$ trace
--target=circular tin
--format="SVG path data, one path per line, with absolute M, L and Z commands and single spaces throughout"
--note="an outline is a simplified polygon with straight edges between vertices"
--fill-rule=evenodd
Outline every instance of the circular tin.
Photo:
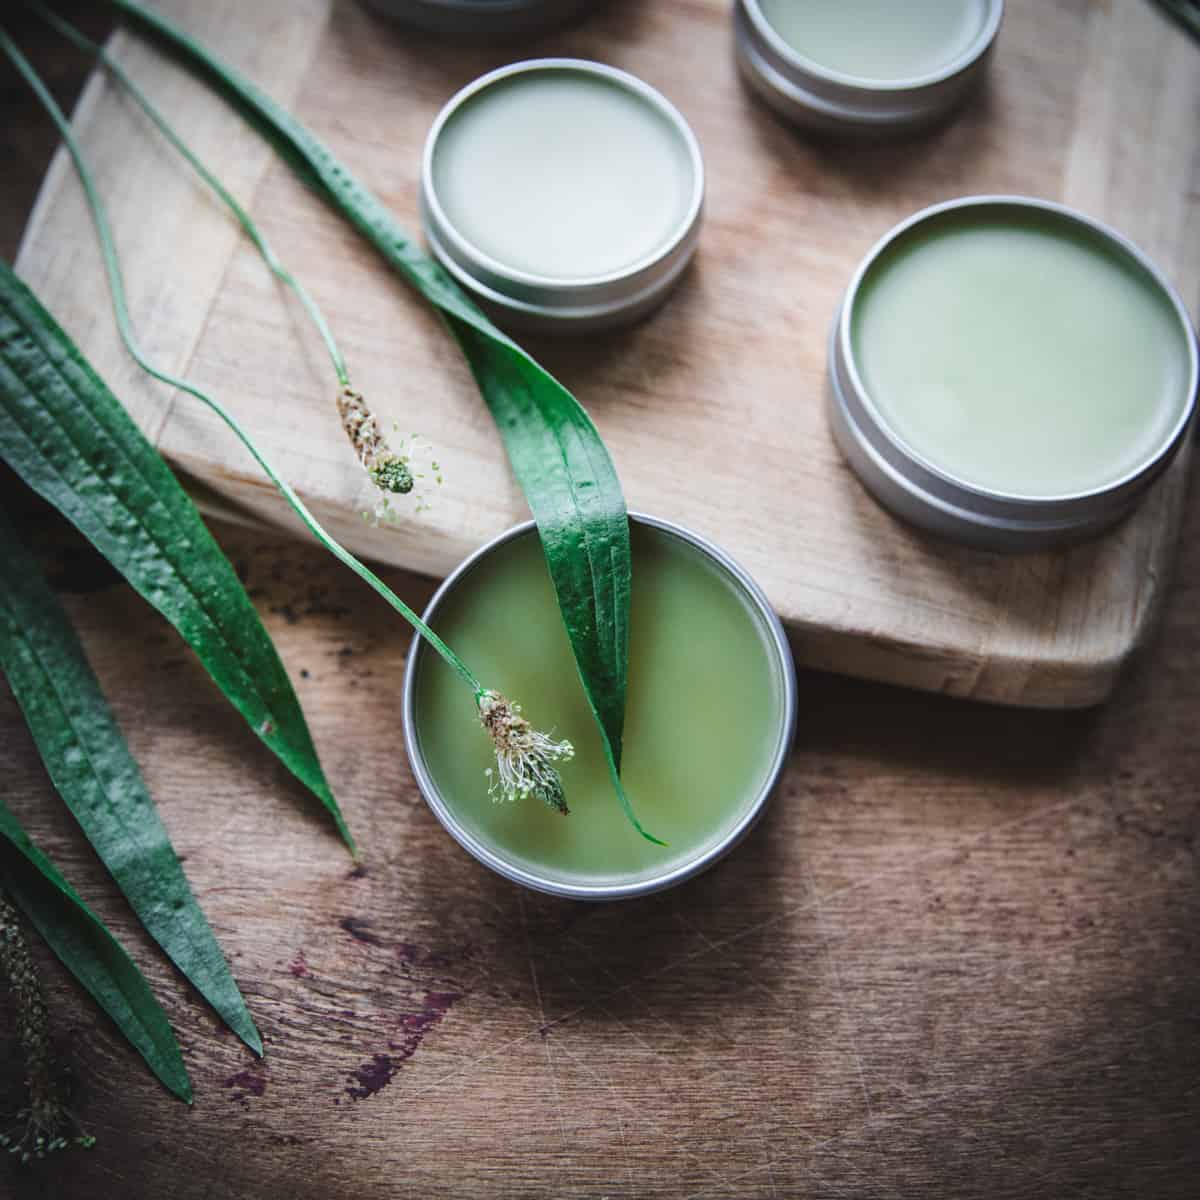
M 1073 542 L 1095 535 L 1127 516 L 1171 461 L 1180 446 L 1195 410 L 1200 356 L 1190 318 L 1177 293 L 1133 243 L 1105 225 L 1058 203 L 1018 196 L 976 196 L 941 203 L 922 210 L 893 228 L 872 248 L 855 273 L 836 316 L 830 338 L 828 410 L 834 438 L 847 461 L 874 497 L 895 515 L 926 530 L 983 550 L 1030 551 Z M 1139 466 L 1111 484 L 1085 491 L 1046 498 L 1027 497 L 979 487 L 956 477 L 925 460 L 891 429 L 868 393 L 855 361 L 851 331 L 855 299 L 872 265 L 895 240 L 919 225 L 951 211 L 986 207 L 1034 209 L 1076 222 L 1134 262 L 1161 291 L 1178 316 L 1190 360 L 1185 405 L 1167 436 Z
M 535 34 L 570 23 L 597 6 L 603 0 L 365 0 L 368 5 L 384 16 L 414 28 L 441 34 L 462 35 L 469 38 L 484 38 L 514 34 Z
M 760 97 L 786 119 L 809 130 L 830 134 L 885 135 L 914 131 L 937 123 L 952 112 L 978 83 L 1003 17 L 1004 0 L 986 0 L 986 15 L 978 34 L 959 55 L 937 71 L 907 79 L 878 81 L 840 73 L 806 58 L 780 36 L 764 14 L 760 0 L 736 0 L 734 15 L 735 55 L 744 80 Z
M 564 58 L 546 58 L 517 63 L 486 74 L 459 91 L 440 111 L 429 133 L 424 149 L 420 200 L 423 229 L 432 253 L 456 281 L 492 316 L 509 327 L 547 333 L 584 333 L 633 323 L 660 305 L 680 278 L 696 250 L 701 222 L 704 193 L 704 168 L 698 141 L 681 113 L 655 89 L 624 71 L 597 62 Z M 617 271 L 595 276 L 565 279 L 535 274 L 508 266 L 475 246 L 456 229 L 437 196 L 434 161 L 440 135 L 457 110 L 481 92 L 512 77 L 537 72 L 565 72 L 600 77 L 650 104 L 679 137 L 690 172 L 688 201 L 677 225 L 656 249 Z
M 787 761 L 795 734 L 797 685 L 794 662 L 784 629 L 762 590 L 742 568 L 710 541 L 676 524 L 643 514 L 630 512 L 630 521 L 676 538 L 695 548 L 723 573 L 763 622 L 781 680 L 782 704 L 778 735 L 765 781 L 736 824 L 719 841 L 694 859 L 675 865 L 660 875 L 626 884 L 600 885 L 575 885 L 539 875 L 505 859 L 465 828 L 439 793 L 426 762 L 416 730 L 415 697 L 421 662 L 432 654 L 421 636 L 415 634 L 407 658 L 403 689 L 403 721 L 406 752 L 419 789 L 439 822 L 468 853 L 503 877 L 534 890 L 567 898 L 597 901 L 627 899 L 660 891 L 694 877 L 721 859 L 741 841 L 758 821 Z M 425 623 L 433 623 L 443 602 L 469 577 L 475 567 L 491 553 L 515 539 L 536 534 L 536 524 L 529 520 L 499 535 L 468 556 L 441 584 L 422 615 Z

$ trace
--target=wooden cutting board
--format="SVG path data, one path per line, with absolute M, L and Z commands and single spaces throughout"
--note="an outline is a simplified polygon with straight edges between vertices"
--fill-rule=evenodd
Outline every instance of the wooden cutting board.
M 745 94 L 733 66 L 727 0 L 615 0 L 574 30 L 512 47 L 472 47 L 401 32 L 351 0 L 164 0 L 163 9 L 292 108 L 415 230 L 421 143 L 438 108 L 461 85 L 501 63 L 549 54 L 596 58 L 629 70 L 665 92 L 693 125 L 705 153 L 709 188 L 699 259 L 665 310 L 634 330 L 572 342 L 529 339 L 527 344 L 587 405 L 612 450 L 632 508 L 672 518 L 718 541 L 757 577 L 792 631 L 802 664 L 976 698 L 1028 706 L 1082 706 L 1102 700 L 1151 623 L 1167 577 L 1190 453 L 1183 453 L 1134 518 L 1106 537 L 1070 551 L 1006 557 L 946 545 L 901 525 L 876 507 L 837 455 L 823 417 L 826 335 L 842 290 L 863 253 L 897 220 L 930 203 L 966 193 L 1023 193 L 1060 200 L 1116 225 L 1151 254 L 1194 306 L 1200 274 L 1200 52 L 1144 0 L 1010 0 L 987 89 L 953 125 L 924 139 L 875 148 L 818 146 L 793 132 Z M 360 553 L 439 576 L 482 541 L 528 515 L 488 415 L 454 346 L 431 313 L 342 221 L 304 188 L 239 117 L 182 71 L 130 36 L 117 34 L 112 48 L 244 202 L 329 315 L 359 386 L 387 422 L 435 443 L 447 478 L 430 511 L 375 529 L 360 518 L 372 497 L 334 417 L 334 383 L 315 337 L 216 201 L 104 77 L 92 77 L 74 118 L 116 226 L 137 328 L 155 358 L 209 388 L 231 408 L 323 520 Z M 147 380 L 128 360 L 117 341 L 92 228 L 74 174 L 61 150 L 47 178 L 16 264 L 171 462 L 194 480 L 211 505 L 257 520 L 291 523 L 288 512 L 228 432 L 195 403 Z

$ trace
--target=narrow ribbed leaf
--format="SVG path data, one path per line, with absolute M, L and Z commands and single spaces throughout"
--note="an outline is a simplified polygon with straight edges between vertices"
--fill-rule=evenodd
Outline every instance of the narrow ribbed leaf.
M 108 1015 L 162 1083 L 179 1098 L 191 1103 L 192 1089 L 175 1036 L 164 1013 L 136 965 L 53 864 L 30 840 L 12 813 L 0 799 L 0 882 L 57 956 Z
M 195 899 L 154 804 L 65 612 L 0 510 L 0 666 L 22 710 L 52 782 L 148 932 L 236 1034 L 261 1055 L 262 1041 L 207 921 Z
M 240 581 L 171 471 L 53 318 L 6 264 L 0 261 L 0 455 L 26 483 L 62 512 L 155 608 L 172 623 L 194 650 L 216 683 L 267 746 L 322 801 L 349 846 L 354 844 L 325 778 L 299 704 L 278 655 Z
M 310 131 L 262 91 L 165 18 L 130 0 L 115 0 L 136 29 L 159 38 L 228 99 L 272 141 L 300 176 L 328 199 L 445 319 L 460 345 L 499 430 L 515 474 L 533 514 L 586 697 L 598 723 L 615 788 L 628 817 L 643 835 L 619 780 L 627 681 L 631 564 L 628 519 L 621 487 L 609 454 L 588 415 L 569 392 L 487 318 L 438 264 L 427 256 L 372 193 Z
M 1200 40 L 1200 0 L 1157 0 L 1159 6 L 1194 37 Z

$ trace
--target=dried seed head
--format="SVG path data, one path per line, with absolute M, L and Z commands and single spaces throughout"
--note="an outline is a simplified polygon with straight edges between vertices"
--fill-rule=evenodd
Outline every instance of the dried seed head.
M 520 706 L 511 702 L 497 692 L 488 690 L 477 696 L 480 720 L 492 740 L 496 752 L 497 767 L 486 772 L 489 782 L 489 793 L 497 801 L 514 801 L 532 795 L 563 814 L 569 813 L 561 780 L 555 764 L 573 758 L 575 750 L 569 741 L 557 741 L 533 727 L 521 713 Z
M 337 399 L 337 406 L 342 425 L 361 463 L 370 470 L 381 453 L 386 453 L 386 443 L 377 420 L 366 404 L 364 396 L 348 385 L 344 385 Z
M 338 395 L 337 408 L 342 425 L 358 458 L 375 485 L 382 491 L 394 494 L 407 494 L 413 491 L 416 477 L 412 453 L 406 453 L 403 448 L 398 454 L 390 448 L 377 419 L 368 406 L 362 394 L 346 384 Z M 416 447 L 416 439 L 414 434 L 414 451 Z
M 355 452 L 376 488 L 382 493 L 372 512 L 363 512 L 363 519 L 378 526 L 396 517 L 389 503 L 389 495 L 414 495 L 416 514 L 430 508 L 426 488 L 419 485 L 431 479 L 439 486 L 443 481 L 441 468 L 432 456 L 432 446 L 415 433 L 408 439 L 401 438 L 398 451 L 392 449 L 361 393 L 345 384 L 337 397 L 337 406 L 341 422 Z
M 17 1120 L 24 1125 L 11 1133 L 0 1134 L 0 1146 L 24 1164 L 72 1145 L 91 1148 L 95 1139 L 80 1134 L 74 1118 L 64 1106 L 60 1087 L 53 1070 L 48 1015 L 37 971 L 26 940 L 19 915 L 7 896 L 0 890 L 0 983 L 7 991 L 16 1015 L 15 1031 L 24 1059 L 29 1105 L 17 1114 Z

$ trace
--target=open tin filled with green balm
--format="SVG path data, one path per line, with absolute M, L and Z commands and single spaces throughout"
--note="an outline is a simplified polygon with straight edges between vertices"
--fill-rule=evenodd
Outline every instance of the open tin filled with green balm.
M 1036 549 L 1094 535 L 1128 514 L 1172 459 L 1190 423 L 1196 400 L 1198 361 L 1195 331 L 1177 294 L 1135 246 L 1110 229 L 1058 204 L 1019 197 L 974 197 L 932 207 L 901 223 L 871 251 L 851 281 L 833 331 L 830 356 L 832 429 L 847 459 L 879 501 L 914 524 L 979 547 L 1011 550 Z
M 743 77 L 755 92 L 785 118 L 805 128 L 832 134 L 886 134 L 919 128 L 937 122 L 955 109 L 978 83 L 1001 23 L 1004 0 L 737 0 L 734 11 L 735 52 Z
M 421 193 L 422 222 L 432 252 L 451 275 L 502 324 L 547 332 L 585 332 L 634 322 L 662 302 L 687 266 L 697 245 L 704 190 L 704 170 L 697 141 L 680 113 L 653 88 L 625 72 L 597 63 L 571 59 L 543 59 L 514 64 L 483 76 L 454 96 L 436 118 L 425 145 Z
M 712 544 L 666 521 L 632 516 L 633 577 L 629 671 L 622 779 L 643 826 L 668 846 L 643 839 L 625 817 L 610 781 L 598 733 L 582 689 L 533 524 L 511 530 L 473 555 L 439 588 L 424 617 L 506 695 L 521 696 L 533 724 L 573 743 L 575 757 L 559 766 L 570 814 L 563 816 L 531 797 L 514 802 L 493 801 L 486 773 L 496 764 L 492 744 L 462 702 L 461 681 L 418 639 L 410 652 L 404 687 L 404 726 L 409 759 L 423 795 L 442 824 L 476 858 L 512 880 L 539 890 L 581 899 L 614 899 L 652 892 L 689 878 L 720 858 L 750 829 L 762 810 L 790 750 L 795 720 L 795 670 L 782 628 L 756 584 Z

